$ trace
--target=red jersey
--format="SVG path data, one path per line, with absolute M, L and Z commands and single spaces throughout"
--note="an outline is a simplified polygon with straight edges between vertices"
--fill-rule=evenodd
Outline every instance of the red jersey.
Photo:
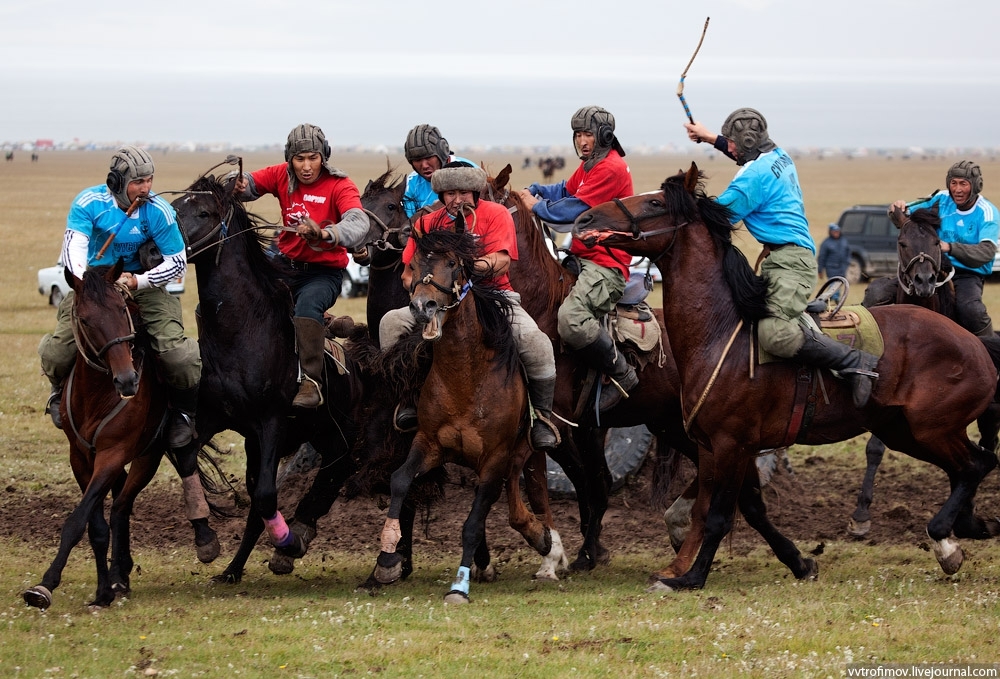
M 359 192 L 353 181 L 345 177 L 334 177 L 324 170 L 314 183 L 307 185 L 297 182 L 294 193 L 288 194 L 289 183 L 287 163 L 259 169 L 251 174 L 258 193 L 274 195 L 279 201 L 284 225 L 295 227 L 304 216 L 310 217 L 322 227 L 338 223 L 346 211 L 353 208 L 363 209 Z M 290 259 L 300 262 L 317 263 L 336 268 L 345 268 L 348 263 L 347 250 L 341 245 L 334 246 L 328 241 L 320 241 L 319 250 L 313 249 L 306 240 L 292 232 L 281 231 L 277 240 L 278 249 Z
M 475 219 L 466 214 L 466 228 L 477 236 L 483 244 L 483 254 L 490 254 L 505 250 L 512 261 L 518 259 L 516 231 L 512 216 L 505 206 L 490 201 L 480 200 L 475 210 Z M 421 216 L 413 230 L 425 233 L 429 230 L 453 227 L 454 219 L 443 207 L 431 213 Z M 513 291 L 507 272 L 491 281 L 496 288 L 507 291 Z M 417 247 L 415 241 L 410 238 L 403 252 L 402 259 L 405 266 L 410 263 Z
M 629 167 L 615 149 L 613 149 L 588 172 L 584 170 L 583 162 L 566 182 L 566 189 L 569 195 L 573 196 L 585 203 L 591 208 L 615 198 L 624 198 L 634 195 L 633 185 Z M 605 267 L 621 270 L 627 282 L 629 275 L 630 254 L 620 250 L 603 246 L 587 247 L 580 240 L 573 238 L 570 248 L 571 253 Z

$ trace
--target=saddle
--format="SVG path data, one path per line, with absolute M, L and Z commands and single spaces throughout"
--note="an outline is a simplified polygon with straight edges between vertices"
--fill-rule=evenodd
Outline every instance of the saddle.
M 663 350 L 661 328 L 651 308 L 644 302 L 631 305 L 618 304 L 608 316 L 609 330 L 618 347 L 637 371 L 641 371 L 647 365 L 655 361 L 658 366 L 663 366 L 666 357 Z
M 854 305 L 815 314 L 811 313 L 803 315 L 807 325 L 822 332 L 836 341 L 879 357 L 884 353 L 884 342 L 878 325 L 868 309 L 860 305 Z M 756 351 L 758 365 L 789 360 L 768 353 L 760 347 L 755 328 L 753 335 L 753 347 Z
M 325 354 L 334 361 L 339 375 L 345 375 L 349 372 L 346 366 L 346 351 L 339 339 L 350 337 L 356 326 L 354 320 L 349 316 L 340 316 L 336 317 L 324 312 L 324 325 L 326 329 L 326 336 L 324 342 Z

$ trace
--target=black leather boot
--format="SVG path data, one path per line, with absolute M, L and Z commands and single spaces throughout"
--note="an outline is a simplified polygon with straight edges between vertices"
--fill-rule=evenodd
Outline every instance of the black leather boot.
M 592 367 L 608 376 L 611 380 L 611 384 L 605 385 L 602 389 L 599 405 L 599 412 L 604 413 L 610 410 L 632 391 L 638 384 L 638 378 L 632 366 L 628 364 L 623 355 L 617 351 L 613 339 L 603 329 L 595 341 L 578 351 Z
M 804 344 L 793 358 L 806 364 L 835 370 L 843 377 L 851 382 L 855 408 L 863 408 L 867 403 L 878 375 L 875 371 L 879 359 L 873 355 L 849 347 L 821 333 L 806 329 Z
M 560 439 L 556 428 L 552 421 L 552 406 L 556 381 L 556 376 L 542 380 L 529 380 L 527 386 L 530 400 L 536 415 L 531 427 L 531 444 L 535 450 L 552 449 L 559 445 Z
M 169 413 L 166 430 L 164 435 L 167 446 L 172 449 L 182 448 L 189 444 L 196 436 L 195 421 L 195 415 L 197 411 L 199 384 L 186 389 L 169 388 Z

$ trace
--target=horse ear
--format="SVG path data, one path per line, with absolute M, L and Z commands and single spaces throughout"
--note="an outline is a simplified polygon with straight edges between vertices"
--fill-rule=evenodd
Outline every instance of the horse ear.
M 697 188 L 700 177 L 700 174 L 696 163 L 692 161 L 690 168 L 685 174 L 684 181 L 684 188 L 689 193 L 694 194 Z
M 120 256 L 115 264 L 109 272 L 106 278 L 109 282 L 113 283 L 117 281 L 123 272 L 124 266 L 124 259 Z
M 64 268 L 64 277 L 67 283 L 72 290 L 76 291 L 78 287 L 82 282 L 82 280 L 74 275 L 70 267 L 66 266 Z
M 464 212 L 465 211 L 459 210 L 458 214 L 455 220 L 455 234 L 462 234 L 466 231 L 466 226 Z
M 504 188 L 508 183 L 512 170 L 512 166 L 508 163 L 501 171 L 493 181 L 494 189 L 498 190 Z

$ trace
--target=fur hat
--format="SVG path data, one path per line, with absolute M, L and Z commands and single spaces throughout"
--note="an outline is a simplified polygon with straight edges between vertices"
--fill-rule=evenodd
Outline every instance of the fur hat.
M 766 120 L 760 112 L 751 108 L 740 108 L 729 115 L 723 125 L 721 131 L 722 136 L 735 142 L 737 150 L 737 165 L 743 165 L 749 161 L 757 159 L 760 155 L 776 148 L 776 144 L 769 138 Z
M 106 183 L 109 189 L 122 209 L 127 209 L 130 204 L 127 193 L 129 183 L 140 178 L 154 175 L 154 165 L 152 159 L 148 153 L 142 149 L 131 145 L 125 145 L 118 149 L 112 156 Z
M 447 191 L 468 191 L 478 194 L 486 189 L 487 176 L 485 171 L 480 168 L 463 163 L 451 163 L 433 173 L 431 179 L 432 189 L 440 195 Z

